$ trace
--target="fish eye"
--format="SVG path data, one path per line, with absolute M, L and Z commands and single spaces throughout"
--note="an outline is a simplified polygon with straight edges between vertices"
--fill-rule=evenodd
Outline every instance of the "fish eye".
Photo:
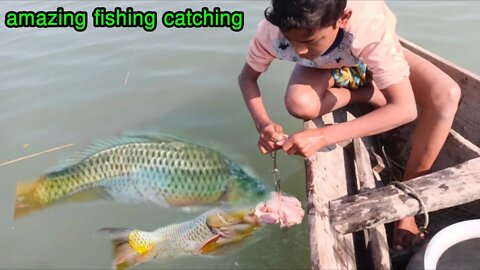
M 258 184 L 257 187 L 257 193 L 258 195 L 262 195 L 265 194 L 266 190 L 264 185 L 260 184 Z

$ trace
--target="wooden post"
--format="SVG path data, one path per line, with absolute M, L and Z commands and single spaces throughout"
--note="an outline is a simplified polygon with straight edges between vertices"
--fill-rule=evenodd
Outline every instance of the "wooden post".
M 412 216 L 420 213 L 420 205 L 418 201 L 405 192 L 391 185 L 386 187 L 365 192 L 352 196 L 347 196 L 330 202 L 330 213 L 329 217 L 332 225 L 338 232 L 344 234 L 375 227 L 381 224 L 395 221 L 408 216 Z M 474 201 L 480 199 L 480 158 L 475 158 L 454 167 L 449 168 L 427 175 L 403 182 L 407 185 L 416 193 L 420 196 L 429 211 L 434 211 Z
M 353 141 L 353 149 L 355 158 L 355 162 L 357 186 L 357 193 L 377 188 L 378 187 L 383 187 L 383 184 L 380 178 L 375 179 L 371 161 L 370 154 L 374 154 L 376 151 L 372 137 L 354 138 Z M 387 270 L 391 269 L 391 263 L 389 251 L 389 248 L 384 224 L 380 226 L 363 231 L 365 242 L 365 248 L 371 260 L 371 266 L 375 269 L 380 269 Z M 350 121 L 360 117 L 366 113 L 364 109 L 358 104 L 348 105 L 347 120 Z M 375 157 L 376 162 L 383 162 L 379 160 Z
M 371 138 L 366 137 L 364 138 L 360 138 L 354 139 L 354 145 L 355 157 L 357 172 L 357 179 L 359 183 L 359 190 L 362 191 L 375 189 L 376 185 L 370 161 L 370 158 L 367 147 L 373 148 Z M 385 269 L 383 270 L 391 269 L 391 262 L 390 260 L 388 243 L 384 226 L 382 225 L 366 230 L 365 232 L 365 237 L 367 249 L 371 254 L 374 269 Z
M 348 176 L 344 161 L 345 156 L 343 148 L 336 146 L 324 149 L 314 155 L 306 160 L 307 186 L 308 205 L 307 208 L 310 232 L 310 238 L 312 269 L 356 269 L 356 263 L 352 235 L 343 235 L 339 234 L 331 227 L 329 213 L 328 209 L 329 201 L 343 196 L 347 195 L 346 181 Z M 319 127 L 324 125 L 320 117 L 314 121 L 305 122 L 305 129 Z M 323 117 L 323 121 L 329 123 L 333 123 L 333 114 L 328 114 Z

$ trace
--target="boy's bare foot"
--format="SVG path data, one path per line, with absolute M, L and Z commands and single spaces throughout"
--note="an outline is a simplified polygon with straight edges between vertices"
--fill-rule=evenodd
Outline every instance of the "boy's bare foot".
M 417 244 L 421 242 L 425 237 L 425 235 L 419 231 L 414 217 L 408 217 L 398 221 L 394 223 L 394 249 L 397 251 L 401 251 L 405 249 L 408 249 Z

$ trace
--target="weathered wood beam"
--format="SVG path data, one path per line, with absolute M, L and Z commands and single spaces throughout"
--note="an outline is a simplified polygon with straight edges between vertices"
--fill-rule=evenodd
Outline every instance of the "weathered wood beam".
M 410 42 L 404 39 L 401 39 L 402 46 L 427 60 L 439 68 L 457 82 L 462 91 L 462 100 L 459 106 L 453 125 L 453 129 L 455 130 L 468 140 L 474 143 L 475 145 L 480 146 L 480 134 L 477 129 L 480 125 L 480 117 L 478 117 L 478 104 L 480 101 L 480 76 L 442 58 L 417 45 Z
M 312 269 L 356 269 L 356 263 L 352 235 L 342 235 L 336 232 L 330 225 L 329 210 L 329 201 L 347 195 L 347 189 L 346 180 L 348 176 L 347 170 L 343 161 L 345 157 L 343 148 L 337 146 L 333 146 L 322 150 L 306 160 L 307 188 L 308 203 L 307 208 L 310 232 L 311 257 Z M 305 122 L 305 129 L 320 127 L 328 123 L 333 123 L 333 114 L 328 114 L 323 116 L 323 120 L 319 118 L 314 121 Z
M 390 185 L 386 187 L 368 191 L 352 196 L 346 196 L 330 202 L 330 206 L 329 217 L 331 224 L 337 232 L 344 234 L 375 227 L 382 224 L 392 222 L 408 216 L 412 216 L 420 213 L 420 205 L 418 201 L 403 191 Z M 407 185 L 416 193 L 420 196 L 429 211 L 434 211 L 474 201 L 480 199 L 480 158 L 475 158 L 454 167 L 449 168 L 427 175 L 403 182 Z
M 376 184 L 371 165 L 368 148 L 373 148 L 373 144 L 370 137 L 363 138 L 358 138 L 353 140 L 357 173 L 357 179 L 359 183 L 359 190 L 364 191 L 374 189 L 376 188 Z M 391 263 L 389 253 L 389 248 L 384 225 L 382 225 L 366 230 L 365 233 L 366 247 L 370 252 L 374 269 L 385 269 L 383 270 L 391 269 Z

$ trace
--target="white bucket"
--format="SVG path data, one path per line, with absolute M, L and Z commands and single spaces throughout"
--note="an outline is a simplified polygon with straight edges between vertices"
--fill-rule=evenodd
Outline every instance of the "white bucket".
M 476 220 L 463 221 L 449 226 L 443 229 L 434 236 L 429 243 L 426 249 L 424 257 L 424 269 L 436 269 L 438 261 L 444 252 L 449 248 L 460 242 L 476 238 L 480 238 L 480 219 L 474 219 Z

